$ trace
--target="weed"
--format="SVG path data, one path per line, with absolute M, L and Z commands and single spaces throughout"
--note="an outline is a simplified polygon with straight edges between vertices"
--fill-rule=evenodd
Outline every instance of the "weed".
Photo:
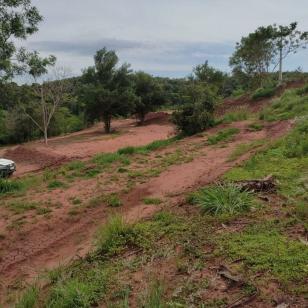
M 21 182 L 16 181 L 12 180 L 0 179 L 0 194 L 3 194 L 15 192 L 21 190 L 22 188 Z
M 18 201 L 13 201 L 7 205 L 7 208 L 13 212 L 15 214 L 22 214 L 28 211 L 30 211 L 36 209 L 38 206 L 38 204 L 34 202 Z
M 231 214 L 231 215 L 247 211 L 254 205 L 254 199 L 251 193 L 242 191 L 232 183 L 226 183 L 224 184 L 219 184 L 212 186 L 204 188 L 190 195 L 188 200 L 190 203 L 198 205 L 204 213 L 215 215 L 224 214 Z
M 152 198 L 148 197 L 150 198 L 144 198 L 143 201 L 146 205 L 157 205 L 161 204 L 162 200 L 161 202 L 161 199 L 157 198 Z
M 115 216 L 110 218 L 107 222 L 98 229 L 96 236 L 96 246 L 98 251 L 102 253 L 109 254 L 113 255 L 121 251 L 131 242 L 134 237 L 134 230 L 132 226 L 124 222 L 123 218 L 119 216 Z
M 258 123 L 253 123 L 248 126 L 249 131 L 261 131 L 264 127 L 262 124 Z
M 248 111 L 245 109 L 239 109 L 239 110 L 231 112 L 226 113 L 223 117 L 222 120 L 223 123 L 230 123 L 238 121 L 243 121 L 248 119 L 249 115 Z
M 120 155 L 126 153 L 121 153 L 117 152 L 119 153 L 107 153 L 99 154 L 94 157 L 92 161 L 97 164 L 101 165 L 105 167 L 110 165 L 115 162 L 120 162 L 125 165 L 129 165 L 130 163 L 129 159 L 124 155 Z
M 58 180 L 54 180 L 50 182 L 49 181 L 48 188 L 51 190 L 60 188 L 65 187 L 65 184 L 62 182 Z
M 39 290 L 36 286 L 32 286 L 27 289 L 18 301 L 18 302 L 15 306 L 15 308 L 35 308 L 39 297 Z
M 113 207 L 118 207 L 122 205 L 122 201 L 121 200 L 116 193 L 112 193 L 112 194 L 107 195 L 104 197 L 104 201 L 108 206 Z
M 165 302 L 164 304 L 163 298 L 164 288 L 162 283 L 158 280 L 156 280 L 150 285 L 143 299 L 141 299 L 141 305 L 142 307 L 153 308 L 161 308 L 165 307 Z
M 51 213 L 52 211 L 51 209 L 43 207 L 40 207 L 39 209 L 38 207 L 36 211 L 38 215 L 45 215 Z
M 225 129 L 217 133 L 216 135 L 208 137 L 207 143 L 210 145 L 214 145 L 220 142 L 225 141 L 229 141 L 232 137 L 240 132 L 240 130 L 236 128 L 227 128 L 229 129 Z
M 82 202 L 79 198 L 75 197 L 77 198 L 73 198 L 71 201 L 73 205 L 80 205 Z
M 82 170 L 86 166 L 85 162 L 76 160 L 71 162 L 66 165 L 67 169 L 71 171 L 76 170 Z
M 253 94 L 251 98 L 254 100 L 258 100 L 264 98 L 268 98 L 272 97 L 276 94 L 276 90 L 277 90 L 276 86 L 269 86 L 271 87 L 260 88 L 256 90 Z

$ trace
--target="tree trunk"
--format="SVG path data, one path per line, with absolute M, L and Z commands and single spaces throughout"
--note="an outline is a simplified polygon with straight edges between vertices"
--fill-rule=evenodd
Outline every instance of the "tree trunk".
M 48 132 L 47 128 L 44 128 L 44 140 L 46 146 L 48 143 Z
M 104 119 L 104 123 L 105 133 L 109 134 L 111 131 L 111 118 L 109 117 L 105 117 Z
M 282 47 L 280 47 L 279 54 L 279 84 L 282 84 L 283 78 L 282 68 L 283 64 L 283 58 L 282 51 L 283 53 Z

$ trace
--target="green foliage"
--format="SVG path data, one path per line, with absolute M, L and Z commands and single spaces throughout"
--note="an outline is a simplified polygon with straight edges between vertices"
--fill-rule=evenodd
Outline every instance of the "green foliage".
M 108 206 L 113 207 L 120 207 L 122 204 L 122 202 L 118 195 L 115 193 L 111 193 L 113 194 L 106 195 L 104 199 L 104 200 Z
M 32 286 L 27 289 L 18 301 L 16 305 L 15 304 L 15 308 L 33 308 L 37 307 L 37 303 L 39 298 L 39 290 L 36 286 Z
M 18 191 L 22 189 L 22 185 L 21 182 L 13 180 L 9 180 L 3 179 L 0 178 L 0 195 L 3 194 L 14 192 Z
M 141 305 L 142 307 L 153 308 L 162 308 L 166 307 L 166 304 L 165 304 L 163 299 L 164 289 L 163 285 L 159 280 L 155 280 L 155 281 L 151 283 L 143 299 L 141 299 Z
M 222 238 L 220 243 L 221 249 L 221 253 L 231 258 L 231 260 L 242 260 L 248 270 L 255 272 L 268 272 L 286 285 L 292 281 L 303 281 L 307 275 L 308 247 L 299 242 L 286 238 L 278 233 L 272 226 L 257 226 L 249 228 L 247 231 L 239 233 L 233 233 L 226 237 Z
M 119 151 L 117 152 L 119 153 L 104 153 L 96 155 L 92 160 L 93 162 L 102 166 L 106 167 L 114 163 L 115 162 L 119 162 L 123 164 L 124 165 L 129 165 L 130 163 L 129 159 L 123 154 L 127 154 L 128 153 L 123 153 Z
M 260 99 L 273 97 L 276 93 L 276 87 L 274 86 L 269 86 L 261 88 L 260 88 L 256 90 L 253 94 L 251 98 L 254 100 L 258 100 Z
M 218 143 L 223 141 L 227 141 L 231 140 L 232 137 L 240 132 L 240 130 L 236 128 L 230 128 L 219 131 L 216 135 L 215 135 L 208 137 L 207 143 L 210 145 L 214 145 Z
M 118 68 L 117 66 L 119 59 L 114 51 L 108 51 L 105 47 L 97 52 L 94 58 L 95 62 L 95 66 L 87 69 L 82 78 L 85 85 L 82 91 L 83 100 L 86 102 L 86 112 L 89 119 L 93 121 L 98 120 L 103 120 L 105 125 L 105 133 L 111 133 L 111 118 L 117 115 L 122 115 L 124 116 L 133 111 L 135 104 L 137 98 L 131 88 L 131 81 L 130 77 L 131 71 L 128 64 L 124 64 Z
M 21 214 L 31 210 L 37 209 L 38 205 L 38 204 L 34 202 L 18 201 L 14 201 L 12 202 L 7 204 L 7 208 L 16 214 Z
M 251 131 L 260 131 L 262 130 L 264 126 L 262 124 L 258 123 L 253 123 L 248 126 L 250 132 Z
M 231 183 L 226 183 L 224 184 L 219 184 L 212 186 L 204 188 L 196 192 L 191 194 L 189 198 L 190 203 L 194 204 L 199 206 L 204 213 L 214 215 L 228 214 L 232 215 L 243 212 L 248 211 L 254 204 L 254 198 L 252 194 L 248 192 L 242 191 L 235 185 Z

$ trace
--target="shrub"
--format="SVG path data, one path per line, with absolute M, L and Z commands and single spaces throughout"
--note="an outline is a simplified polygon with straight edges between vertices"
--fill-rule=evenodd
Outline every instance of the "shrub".
M 227 141 L 231 139 L 234 135 L 240 132 L 241 131 L 237 128 L 230 128 L 222 130 L 215 135 L 213 136 L 208 137 L 207 143 L 210 145 L 214 145 L 222 141 Z
M 264 98 L 268 98 L 272 97 L 276 94 L 276 90 L 277 88 L 273 86 L 267 86 L 269 87 L 260 88 L 256 90 L 252 96 L 253 101 L 254 100 L 258 100 Z
M 254 203 L 254 199 L 252 194 L 248 192 L 242 191 L 232 183 L 227 183 L 223 184 L 219 184 L 212 186 L 204 188 L 190 195 L 188 200 L 190 203 L 198 205 L 204 213 L 215 215 L 224 214 L 234 214 L 247 211 L 251 208 Z
M 296 90 L 296 94 L 301 96 L 308 95 L 308 85 L 305 85 L 305 86 Z
M 22 187 L 21 183 L 20 182 L 3 179 L 0 179 L 0 194 L 3 194 L 17 191 L 21 189 Z

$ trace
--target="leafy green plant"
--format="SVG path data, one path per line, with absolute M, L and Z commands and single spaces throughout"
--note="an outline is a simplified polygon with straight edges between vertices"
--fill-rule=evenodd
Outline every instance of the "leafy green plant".
M 231 183 L 225 183 L 223 184 L 219 184 L 204 188 L 194 193 L 189 196 L 188 201 L 192 204 L 199 206 L 203 212 L 211 215 L 230 214 L 232 215 L 238 213 L 244 212 L 249 210 L 255 203 L 254 196 L 250 193 L 245 191 L 241 191 L 238 187 Z
M 215 135 L 208 137 L 207 143 L 210 145 L 214 145 L 220 142 L 225 141 L 229 141 L 232 137 L 240 132 L 241 131 L 237 128 L 229 128 L 220 131 Z

